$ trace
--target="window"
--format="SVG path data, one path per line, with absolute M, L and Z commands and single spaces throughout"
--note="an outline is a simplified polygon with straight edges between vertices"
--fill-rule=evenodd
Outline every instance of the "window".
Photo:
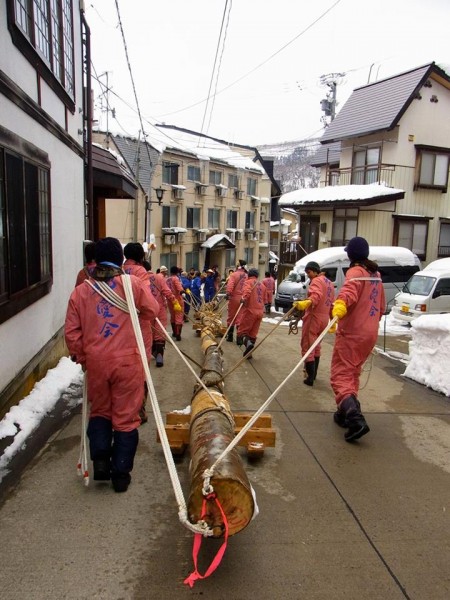
M 162 253 L 160 256 L 160 264 L 166 266 L 170 273 L 170 268 L 173 266 L 177 266 L 177 254 L 175 253 Z
M 247 195 L 251 196 L 255 196 L 256 195 L 257 185 L 257 179 L 248 177 L 250 178 L 247 178 Z
M 227 210 L 227 213 L 226 228 L 232 228 L 236 229 L 237 227 L 237 223 L 238 211 L 232 210 Z
M 52 280 L 50 193 L 49 187 L 50 177 L 49 165 L 37 164 L 33 160 L 14 151 L 0 147 L 0 322 L 3 322 L 27 307 L 50 291 Z M 26 147 L 27 141 L 21 140 L 21 146 Z
M 394 245 L 402 246 L 409 249 L 417 255 L 419 259 L 424 260 L 426 256 L 426 250 L 428 230 L 428 220 L 410 219 L 405 218 L 405 219 L 396 218 L 394 226 Z
M 208 209 L 208 228 L 215 229 L 220 229 L 220 209 Z
M 177 206 L 162 206 L 162 228 L 177 227 Z
M 416 187 L 435 188 L 447 191 L 447 187 L 449 166 L 449 161 L 450 151 L 445 152 L 433 151 L 426 149 L 418 148 L 419 168 L 419 173 Z
M 162 167 L 162 182 L 167 184 L 178 185 L 178 176 L 179 164 L 175 163 L 164 161 Z
M 199 270 L 199 251 L 191 251 L 193 252 L 188 252 L 186 253 L 185 262 L 185 270 L 189 272 L 190 269 Z
M 200 167 L 190 165 L 189 167 L 188 165 L 187 175 L 187 179 L 190 181 L 200 182 L 201 180 L 201 174 Z
M 381 153 L 381 149 L 378 147 L 373 148 L 365 148 L 354 151 L 353 156 L 353 166 L 351 184 L 362 185 L 374 183 L 378 181 L 378 171 Z
M 353 237 L 357 235 L 358 213 L 358 208 L 343 208 L 341 209 L 335 209 L 334 214 L 332 232 L 332 246 L 340 246 L 344 245 Z
M 231 188 L 239 189 L 239 185 L 238 176 L 234 174 L 229 174 L 228 177 L 228 187 Z
M 236 251 L 233 247 L 233 249 L 226 249 L 225 252 L 225 265 L 227 269 L 230 268 L 235 268 L 236 264 Z
M 441 223 L 440 228 L 438 254 L 439 257 L 450 257 L 450 223 Z
M 186 226 L 189 229 L 195 228 L 199 228 L 200 226 L 200 208 L 197 208 L 187 207 L 187 211 Z
M 252 264 L 253 262 L 253 248 L 244 248 L 244 260 L 246 260 L 247 264 Z
M 255 213 L 252 211 L 246 211 L 245 216 L 245 229 L 248 230 L 254 230 Z
M 222 183 L 222 174 L 220 171 L 210 170 L 209 173 L 209 183 L 213 185 L 221 185 Z
M 54 91 L 58 92 L 53 83 L 57 81 L 73 102 L 74 96 L 74 52 L 72 6 L 72 0 L 10 0 L 12 20 L 11 32 L 14 43 L 39 72 Z

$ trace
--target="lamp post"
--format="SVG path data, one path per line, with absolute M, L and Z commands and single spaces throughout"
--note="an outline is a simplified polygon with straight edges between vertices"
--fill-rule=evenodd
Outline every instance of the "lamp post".
M 160 186 L 154 189 L 157 199 L 156 201 L 150 199 L 151 189 L 149 189 L 149 193 L 145 205 L 146 214 L 145 225 L 145 239 L 148 244 L 150 235 L 151 215 L 151 204 L 158 204 L 160 207 L 166 190 Z

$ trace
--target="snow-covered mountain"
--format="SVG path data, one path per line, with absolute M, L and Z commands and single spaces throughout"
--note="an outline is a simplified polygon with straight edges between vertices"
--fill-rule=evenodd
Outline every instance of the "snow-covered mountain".
M 279 183 L 284 193 L 302 188 L 317 187 L 319 178 L 319 174 L 318 169 L 310 166 L 309 163 L 311 158 L 317 151 L 320 146 L 318 138 L 313 139 L 290 141 L 269 144 L 258 146 L 258 150 L 263 157 L 272 157 L 274 160 L 274 174 L 275 178 Z

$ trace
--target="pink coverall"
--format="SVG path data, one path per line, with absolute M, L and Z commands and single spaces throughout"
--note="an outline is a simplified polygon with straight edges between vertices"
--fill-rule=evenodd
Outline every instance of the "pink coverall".
M 241 318 L 238 329 L 238 333 L 239 337 L 248 336 L 254 342 L 257 337 L 264 312 L 264 306 L 267 301 L 267 291 L 264 285 L 254 277 L 249 277 L 244 284 L 242 298 L 244 305 L 240 312 Z
M 264 284 L 267 289 L 267 304 L 272 304 L 273 299 L 273 295 L 275 291 L 275 282 L 273 278 L 274 277 L 267 277 L 262 280 L 263 286 Z
M 383 285 L 379 273 L 369 273 L 364 267 L 357 265 L 347 271 L 345 281 L 337 297 L 345 302 L 347 309 L 347 315 L 339 321 L 332 358 L 330 383 L 335 394 L 335 399 L 337 404 L 350 395 L 357 397 L 359 388 L 359 378 L 364 363 L 370 354 L 377 340 L 379 322 L 385 310 L 385 297 Z M 377 281 L 357 280 L 362 277 L 367 277 L 377 278 Z
M 161 273 L 155 274 L 153 272 L 149 272 L 150 291 L 157 302 L 158 302 L 159 310 L 157 317 L 165 329 L 167 325 L 167 304 L 172 305 L 175 300 L 175 296 L 170 290 L 167 285 L 165 276 Z M 154 342 L 165 342 L 166 336 L 157 322 L 155 323 L 154 334 Z
M 112 422 L 112 428 L 116 431 L 131 431 L 140 425 L 139 411 L 142 405 L 142 392 L 144 385 L 145 376 L 134 333 L 130 316 L 107 301 L 95 291 L 86 282 L 74 289 L 69 299 L 65 324 L 65 339 L 70 354 L 76 357 L 76 362 L 86 367 L 88 375 L 88 396 L 90 404 L 90 418 L 103 417 Z M 131 275 L 132 289 L 140 323 L 150 323 L 157 315 L 158 305 L 143 282 Z M 125 298 L 125 294 L 121 276 L 116 276 L 107 283 L 120 297 Z M 148 334 L 150 327 L 143 327 L 142 331 L 148 360 L 151 354 L 151 340 Z
M 226 292 L 228 299 L 227 327 L 230 325 L 240 305 L 240 301 L 242 297 L 243 290 L 245 282 L 247 279 L 247 274 L 245 270 L 241 268 L 239 268 L 229 276 L 226 286 Z M 241 318 L 242 308 L 233 324 L 237 326 L 239 325 Z
M 334 288 L 332 282 L 323 275 L 319 275 L 311 280 L 308 291 L 308 298 L 312 303 L 310 307 L 306 310 L 303 318 L 301 342 L 301 347 L 302 355 L 304 355 L 326 327 L 329 321 L 330 312 L 334 299 Z M 320 357 L 321 353 L 321 344 L 318 344 L 313 352 L 307 357 L 306 362 L 314 362 L 316 357 Z
M 177 275 L 170 275 L 166 280 L 167 286 L 182 307 L 184 303 L 184 300 L 182 296 L 183 288 L 181 281 Z M 183 311 L 177 312 L 175 311 L 172 302 L 168 306 L 170 315 L 171 323 L 178 325 L 183 325 L 184 321 L 184 315 Z

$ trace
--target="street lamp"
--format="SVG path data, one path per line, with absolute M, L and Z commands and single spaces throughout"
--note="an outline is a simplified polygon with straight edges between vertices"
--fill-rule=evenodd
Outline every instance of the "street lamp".
M 150 234 L 151 210 L 151 204 L 158 204 L 160 207 L 166 190 L 160 186 L 157 188 L 153 188 L 156 194 L 157 200 L 155 201 L 150 199 L 150 187 L 145 206 L 146 211 L 145 228 L 145 232 L 144 236 L 146 241 L 148 242 L 147 238 Z

